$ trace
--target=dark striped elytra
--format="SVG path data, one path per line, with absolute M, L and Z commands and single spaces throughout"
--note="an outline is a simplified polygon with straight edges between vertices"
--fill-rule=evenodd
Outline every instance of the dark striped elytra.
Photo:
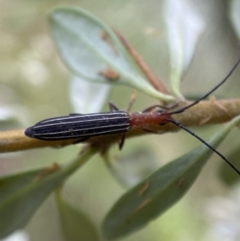
M 197 104 L 202 100 L 206 98 L 222 85 L 229 78 L 240 62 L 240 57 L 233 67 L 223 80 L 207 93 L 197 100 L 186 106 L 172 111 L 167 111 L 162 109 L 162 106 L 158 105 L 151 106 L 144 111 L 131 114 L 125 111 L 120 111 L 112 104 L 110 104 L 111 112 L 88 114 L 72 114 L 68 116 L 58 117 L 44 120 L 39 122 L 35 125 L 26 129 L 25 134 L 26 136 L 42 140 L 52 141 L 54 140 L 75 139 L 79 139 L 75 143 L 83 141 L 91 137 L 103 135 L 116 134 L 123 134 L 119 146 L 120 150 L 123 147 L 125 134 L 131 129 L 139 129 L 154 133 L 150 128 L 154 125 L 161 125 L 171 123 L 186 131 L 208 147 L 218 155 L 240 175 L 240 171 L 228 160 L 214 148 L 193 132 L 182 125 L 173 118 L 172 115 L 181 113 Z M 128 110 L 129 110 L 132 103 L 131 100 Z
M 129 119 L 129 113 L 122 111 L 118 111 L 114 112 L 99 113 L 87 114 L 72 114 L 68 116 L 65 116 L 47 119 L 39 122 L 33 126 L 26 129 L 25 134 L 26 136 L 38 139 L 45 140 L 59 140 L 68 139 L 85 138 L 95 136 L 112 134 L 117 133 L 123 133 L 127 132 L 130 128 Z

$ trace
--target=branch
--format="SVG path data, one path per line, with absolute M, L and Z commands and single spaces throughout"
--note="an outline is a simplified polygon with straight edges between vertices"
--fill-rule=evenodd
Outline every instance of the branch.
M 229 121 L 238 115 L 240 115 L 240 99 L 219 100 L 211 99 L 210 100 L 201 102 L 195 106 L 184 112 L 173 116 L 176 120 L 186 127 L 195 126 L 201 126 L 211 124 L 218 124 L 223 123 Z M 32 149 L 36 148 L 51 147 L 63 147 L 71 144 L 78 139 L 55 141 L 44 141 L 31 138 L 24 135 L 24 130 L 13 130 L 11 131 L 6 131 L 0 132 L 0 153 L 7 152 L 11 152 Z M 122 134 L 111 134 L 113 135 L 99 136 L 93 137 L 86 141 L 86 142 L 90 143 L 95 146 L 102 147 L 100 148 L 108 147 L 113 144 L 118 142 L 121 138 Z M 171 124 L 169 124 L 162 126 L 151 126 L 150 128 L 153 130 L 164 133 L 167 132 L 177 131 L 179 129 L 177 127 Z M 132 129 L 126 134 L 126 138 L 134 137 L 142 135 L 150 134 L 140 129 Z M 191 103 L 189 102 L 185 102 L 184 105 Z

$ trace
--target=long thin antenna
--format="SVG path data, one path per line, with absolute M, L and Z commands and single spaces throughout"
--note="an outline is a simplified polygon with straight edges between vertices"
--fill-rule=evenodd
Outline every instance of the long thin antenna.
M 195 101 L 189 105 L 179 109 L 172 112 L 166 112 L 166 114 L 176 114 L 181 113 L 193 106 L 200 102 L 201 101 L 209 96 L 223 84 L 224 84 L 226 80 L 230 77 L 237 67 L 239 65 L 240 61 L 240 56 L 239 58 L 233 67 L 224 79 L 217 85 L 211 90 L 199 99 Z
M 209 144 L 200 137 L 190 130 L 182 125 L 180 123 L 173 119 L 169 119 L 167 120 L 180 128 L 184 130 L 196 138 L 201 142 L 211 149 L 214 152 L 218 155 L 230 166 L 239 174 L 237 175 L 240 175 L 240 171 L 228 160 L 219 152 Z

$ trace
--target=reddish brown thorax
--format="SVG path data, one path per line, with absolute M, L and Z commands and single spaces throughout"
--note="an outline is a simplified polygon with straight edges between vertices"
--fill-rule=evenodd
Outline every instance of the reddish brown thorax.
M 148 127 L 154 125 L 158 125 L 165 124 L 169 122 L 168 119 L 172 119 L 171 115 L 166 113 L 158 112 L 150 112 L 138 113 L 138 112 L 130 115 L 129 121 L 131 128 L 143 128 Z

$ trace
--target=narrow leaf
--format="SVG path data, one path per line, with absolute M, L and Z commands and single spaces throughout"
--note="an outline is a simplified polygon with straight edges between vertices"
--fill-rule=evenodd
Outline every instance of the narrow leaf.
M 210 149 L 204 145 L 201 146 L 169 163 L 155 172 L 120 198 L 110 211 L 106 217 L 103 224 L 103 232 L 105 237 L 109 240 L 121 237 L 137 230 L 147 225 L 152 220 L 156 218 L 163 213 L 180 199 L 184 195 L 194 182 L 212 153 Z M 239 118 L 231 122 L 228 126 L 224 128 L 217 134 L 208 141 L 213 146 L 218 146 L 232 128 L 239 120 Z
M 171 96 L 165 95 L 157 91 L 144 79 L 140 75 L 133 66 L 133 62 L 129 58 L 125 50 L 111 29 L 95 17 L 86 11 L 79 9 L 65 7 L 61 7 L 51 11 L 49 18 L 50 27 L 52 35 L 60 54 L 62 58 L 73 74 L 78 76 L 85 80 L 102 83 L 127 85 L 144 92 L 147 94 L 165 101 L 172 101 L 175 99 Z
M 99 239 L 97 231 L 93 224 L 88 217 L 78 210 L 62 199 L 59 193 L 57 193 L 56 196 L 56 200 L 58 207 L 59 212 L 61 221 L 62 230 L 67 241 L 77 241 L 81 240 L 94 241 L 98 241 Z
M 178 1 L 172 0 L 167 0 L 166 3 L 166 11 L 165 11 L 168 36 L 168 41 L 170 53 L 171 65 L 171 82 L 172 90 L 173 94 L 177 96 L 182 97 L 180 90 L 180 85 L 182 78 L 184 72 L 188 67 L 195 51 L 197 43 L 204 29 L 205 23 L 196 6 L 191 1 L 187 0 Z
M 42 203 L 54 189 L 64 182 L 66 178 L 72 174 L 77 168 L 88 160 L 95 152 L 91 150 L 74 160 L 69 164 L 63 167 L 62 166 L 54 165 L 50 167 L 13 175 L 6 176 L 0 178 L 0 228 L 0 238 L 6 237 L 8 235 L 12 233 L 12 232 L 25 226 L 32 216 Z

